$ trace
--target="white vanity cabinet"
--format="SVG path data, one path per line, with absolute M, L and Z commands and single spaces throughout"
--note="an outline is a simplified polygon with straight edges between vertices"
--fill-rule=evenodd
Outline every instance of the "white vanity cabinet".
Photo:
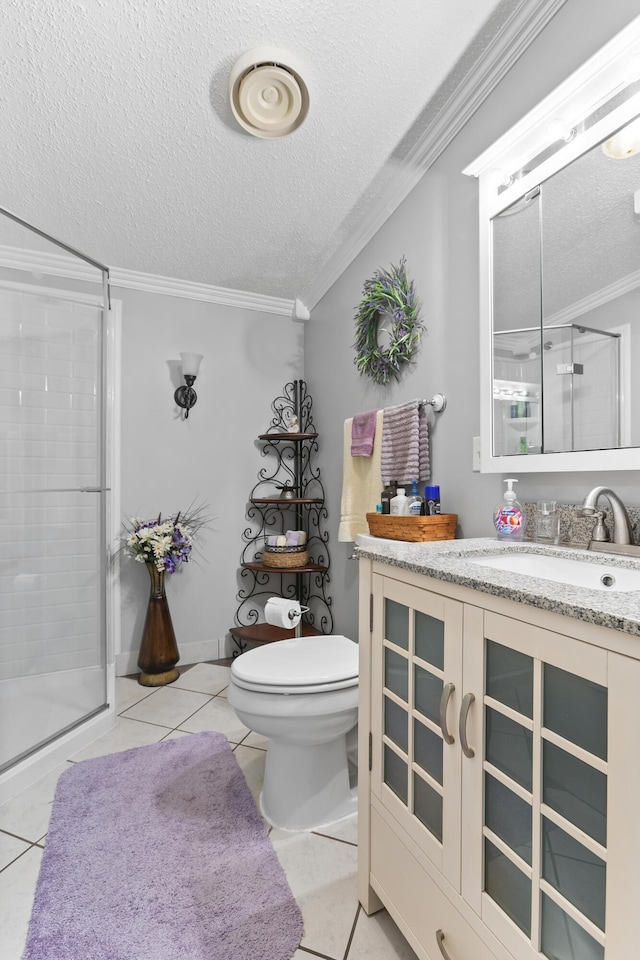
M 376 561 L 361 559 L 361 659 L 360 756 L 371 760 L 360 773 L 360 899 L 368 913 L 385 905 L 420 958 L 459 960 L 625 960 L 638 954 L 636 916 L 640 899 L 640 761 L 636 747 L 640 729 L 640 659 L 640 640 Z

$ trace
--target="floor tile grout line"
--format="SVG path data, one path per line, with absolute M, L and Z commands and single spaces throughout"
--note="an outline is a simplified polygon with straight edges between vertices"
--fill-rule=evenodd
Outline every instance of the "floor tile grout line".
M 331 957 L 329 955 L 321 953 L 316 951 L 311 948 L 300 945 L 297 949 L 306 953 L 314 957 L 321 958 L 321 960 L 337 960 L 337 958 Z
M 254 731 L 250 730 L 244 736 L 242 740 L 240 741 L 238 745 L 242 745 L 251 747 L 254 749 L 264 750 L 262 751 L 266 753 L 266 747 L 258 747 L 250 744 L 246 744 L 245 741 Z
M 181 724 L 186 722 L 192 718 L 197 713 L 206 706 L 213 700 L 216 699 L 215 695 L 200 694 L 208 697 L 208 698 L 205 704 L 201 704 L 199 707 L 186 717 L 180 721 Z M 124 719 L 135 719 L 137 718 L 123 716 Z M 141 722 L 153 723 L 153 721 L 138 721 Z M 126 709 L 134 709 L 132 707 Z M 161 725 L 160 723 L 155 725 Z
M 236 747 L 242 746 L 248 749 L 253 750 L 264 753 L 267 753 L 264 749 L 240 742 L 241 743 L 234 743 L 233 749 L 235 753 Z M 228 741 L 231 743 L 233 741 Z
M 174 730 L 178 730 L 181 732 L 192 732 L 190 731 L 184 731 L 181 729 L 182 725 L 190 720 L 199 712 L 211 703 L 212 701 L 217 699 L 219 695 L 201 694 L 208 697 L 207 703 L 202 704 L 191 714 L 181 720 L 179 725 L 170 729 Z M 165 725 L 146 720 L 138 720 L 137 722 L 147 723 L 152 725 L 161 726 Z M 125 719 L 132 720 L 136 720 L 136 718 L 123 716 L 125 715 L 119 714 Z M 247 736 L 253 731 L 249 731 L 245 736 Z M 133 708 L 128 706 L 127 710 Z M 226 698 L 222 698 L 226 703 Z M 188 692 L 197 692 L 195 691 L 185 691 Z
M 123 717 L 121 718 L 136 723 L 144 724 L 146 725 L 160 727 L 167 730 L 171 731 L 178 728 L 173 727 L 169 727 L 165 724 L 163 724 L 147 720 L 141 720 L 131 717 Z M 119 752 L 117 751 L 110 751 L 113 752 Z M 124 749 L 130 749 L 129 747 Z
M 351 846 L 357 847 L 358 846 L 357 842 L 347 840 L 343 838 L 333 836 L 329 834 L 325 834 L 318 830 L 312 830 L 311 833 L 315 835 L 320 836 L 327 839 L 334 840 L 341 843 Z
M 0 869 L 0 874 L 7 870 L 14 865 L 31 850 L 35 847 L 41 850 L 45 849 L 41 845 L 34 842 L 28 841 L 23 841 L 29 844 L 29 845 L 26 849 L 22 851 L 13 859 L 2 867 Z
M 31 845 L 37 842 L 29 839 L 21 835 L 15 833 L 4 828 L 0 828 L 0 833 L 21 841 Z
M 116 716 L 126 719 L 136 719 L 136 718 L 125 716 L 127 712 L 150 698 L 151 694 L 147 697 L 144 697 L 140 700 L 128 705 L 119 713 L 116 706 Z M 220 697 L 223 691 L 221 691 L 217 694 L 204 693 L 203 691 L 188 690 L 184 690 L 184 688 L 179 688 L 182 692 L 193 693 L 206 696 L 210 698 L 207 703 Z M 200 709 L 208 704 L 203 704 L 197 709 Z M 223 696 L 222 699 L 227 700 Z M 149 721 L 141 721 L 144 722 L 151 722 Z
M 342 960 L 347 960 L 348 955 L 350 951 L 352 943 L 355 933 L 356 927 L 360 913 L 362 908 L 360 903 L 358 901 L 356 912 L 351 931 L 347 944 L 345 952 L 343 956 Z
M 154 690 L 150 689 L 148 693 L 141 695 L 139 699 L 129 705 L 126 709 L 128 709 L 142 702 L 147 699 L 155 693 L 159 689 L 159 687 Z M 116 682 L 119 678 L 116 678 Z

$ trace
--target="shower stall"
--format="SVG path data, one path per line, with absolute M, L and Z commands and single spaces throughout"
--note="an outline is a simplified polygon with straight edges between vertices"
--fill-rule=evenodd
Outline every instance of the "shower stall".
M 622 445 L 620 372 L 621 358 L 621 334 L 572 322 L 563 324 L 494 331 L 493 369 L 494 381 L 494 452 L 495 456 L 618 448 Z
M 0 802 L 113 725 L 114 660 L 110 611 L 112 604 L 109 552 L 113 529 L 112 464 L 114 331 L 110 308 L 108 269 L 0 207 L 0 451 Z

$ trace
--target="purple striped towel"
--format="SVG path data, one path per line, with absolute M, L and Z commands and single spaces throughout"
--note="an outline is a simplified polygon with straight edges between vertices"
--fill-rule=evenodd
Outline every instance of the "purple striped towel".
M 399 484 L 406 484 L 414 480 L 428 480 L 430 476 L 430 469 L 428 443 L 428 428 L 425 405 L 419 400 L 414 400 L 406 403 L 384 409 L 381 457 L 381 475 L 385 486 L 392 480 L 397 480 Z
M 351 456 L 358 456 L 371 457 L 373 450 L 373 446 L 375 437 L 377 410 L 367 412 L 354 415 L 352 424 L 351 439 Z

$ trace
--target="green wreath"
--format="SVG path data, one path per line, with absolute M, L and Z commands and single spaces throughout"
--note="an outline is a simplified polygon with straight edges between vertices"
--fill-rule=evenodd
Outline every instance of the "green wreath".
M 419 318 L 420 303 L 416 296 L 413 282 L 408 278 L 404 256 L 397 267 L 392 265 L 389 270 L 379 269 L 364 285 L 363 295 L 355 317 L 356 327 L 356 339 L 354 345 L 356 356 L 354 361 L 361 375 L 366 376 L 378 384 L 387 384 L 394 377 L 399 380 L 402 367 L 409 362 L 420 341 L 424 327 Z M 393 325 L 390 334 L 390 344 L 387 349 L 381 349 L 378 343 L 378 325 L 383 316 L 393 317 Z

